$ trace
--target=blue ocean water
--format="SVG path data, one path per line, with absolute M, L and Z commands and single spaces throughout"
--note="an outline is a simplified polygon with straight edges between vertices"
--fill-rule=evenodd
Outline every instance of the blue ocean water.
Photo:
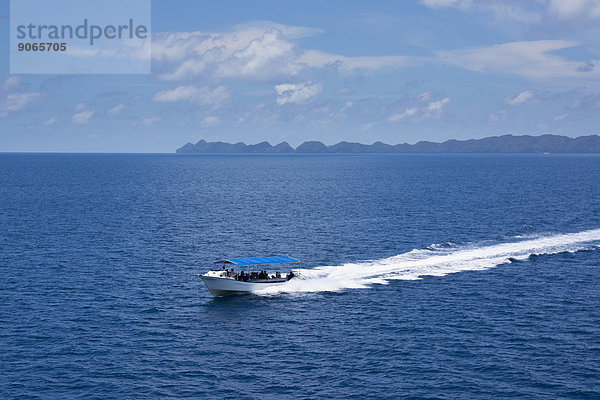
M 0 165 L 0 398 L 225 398 L 238 399 L 389 398 L 600 399 L 600 156 L 593 155 L 192 155 L 1 154 Z M 217 258 L 285 254 L 300 258 L 302 277 L 278 291 L 213 299 L 196 274 L 206 272 Z

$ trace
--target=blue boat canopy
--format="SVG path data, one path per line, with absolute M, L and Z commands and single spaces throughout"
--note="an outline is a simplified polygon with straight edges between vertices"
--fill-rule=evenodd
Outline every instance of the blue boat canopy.
M 300 261 L 291 257 L 287 256 L 272 256 L 270 257 L 264 257 L 242 258 L 237 258 L 225 259 L 214 262 L 217 263 L 229 263 L 234 264 L 239 266 L 256 265 L 266 264 L 285 263 L 299 263 Z

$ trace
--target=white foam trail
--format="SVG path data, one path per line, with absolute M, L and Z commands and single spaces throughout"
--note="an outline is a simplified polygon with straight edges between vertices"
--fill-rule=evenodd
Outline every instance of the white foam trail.
M 523 260 L 534 254 L 554 254 L 564 252 L 572 252 L 600 247 L 600 228 L 577 233 L 548 235 L 503 243 L 448 247 L 433 245 L 425 249 L 418 249 L 385 259 L 344 264 L 337 266 L 322 266 L 311 269 L 298 269 L 299 277 L 281 285 L 260 290 L 256 294 L 267 295 L 282 293 L 292 293 L 334 291 L 353 288 L 363 288 L 373 284 L 386 284 L 393 279 L 410 280 L 419 279 L 423 276 L 441 276 L 462 271 L 485 270 L 515 260 Z

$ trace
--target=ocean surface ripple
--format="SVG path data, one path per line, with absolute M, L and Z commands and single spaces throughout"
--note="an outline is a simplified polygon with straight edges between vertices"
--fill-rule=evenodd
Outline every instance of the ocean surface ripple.
M 592 155 L 174 155 L 60 154 L 0 154 L 0 398 L 75 398 L 79 399 L 172 398 L 279 399 L 292 398 L 411 399 L 599 399 L 600 387 L 600 157 Z M 212 261 L 226 257 L 288 254 L 303 261 L 296 269 L 300 276 L 275 290 L 224 298 L 212 298 L 197 275 L 210 269 Z

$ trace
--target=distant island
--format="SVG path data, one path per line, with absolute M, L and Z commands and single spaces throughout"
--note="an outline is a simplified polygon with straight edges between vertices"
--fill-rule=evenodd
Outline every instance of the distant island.
M 176 153 L 265 153 L 407 153 L 600 153 L 600 136 L 594 135 L 572 138 L 565 136 L 549 135 L 533 136 L 526 135 L 520 136 L 508 135 L 489 137 L 481 139 L 459 140 L 450 140 L 440 143 L 425 141 L 421 141 L 415 144 L 405 144 L 390 145 L 378 141 L 370 145 L 358 143 L 342 142 L 328 146 L 319 141 L 307 141 L 295 148 L 291 147 L 286 141 L 273 146 L 266 141 L 252 145 L 248 145 L 242 142 L 232 144 L 221 142 L 208 142 L 201 140 L 195 144 L 189 143 L 176 150 Z

